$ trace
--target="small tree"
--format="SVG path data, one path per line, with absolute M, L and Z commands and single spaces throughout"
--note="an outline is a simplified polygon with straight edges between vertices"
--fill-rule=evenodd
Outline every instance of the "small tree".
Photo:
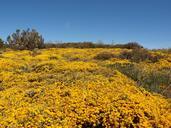
M 2 48 L 4 44 L 4 42 L 0 37 L 0 48 Z
M 9 36 L 8 36 L 7 40 L 10 48 L 16 49 L 19 50 L 32 50 L 36 48 L 43 48 L 44 46 L 44 40 L 40 34 L 34 29 L 33 28 L 30 32 L 30 29 L 24 30 L 22 30 L 22 31 L 18 29 L 17 31 L 16 29 L 16 32 Z

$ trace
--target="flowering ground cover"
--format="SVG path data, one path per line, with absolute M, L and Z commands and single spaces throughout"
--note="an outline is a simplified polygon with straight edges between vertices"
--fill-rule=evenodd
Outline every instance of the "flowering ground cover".
M 155 62 L 150 62 L 146 60 L 139 63 L 133 62 L 128 59 L 119 58 L 119 56 L 123 51 L 130 51 L 125 49 L 101 49 L 103 48 L 87 49 L 61 48 L 53 48 L 49 49 L 46 49 L 30 51 L 15 51 L 8 49 L 0 53 L 0 127 L 5 128 L 63 128 L 79 128 L 101 128 L 106 127 L 117 128 L 121 127 L 134 128 L 171 128 L 171 112 L 170 87 L 169 89 L 171 78 L 171 56 L 169 53 L 155 52 L 151 52 L 152 55 L 161 55 L 165 57 Z M 101 54 L 105 52 L 105 56 Z

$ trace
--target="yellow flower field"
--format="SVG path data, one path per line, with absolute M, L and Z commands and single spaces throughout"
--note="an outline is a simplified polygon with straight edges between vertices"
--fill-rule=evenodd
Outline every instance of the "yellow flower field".
M 46 49 L 31 51 L 15 51 L 8 49 L 0 54 L 0 128 L 78 128 L 101 128 L 105 127 L 110 128 L 171 128 L 171 100 L 160 93 L 153 93 L 142 87 L 135 81 L 116 68 L 110 68 L 110 65 L 118 64 L 122 65 L 127 64 L 135 64 L 127 59 L 112 58 L 107 60 L 98 60 L 93 57 L 102 52 L 110 52 L 116 55 L 121 53 L 123 49 L 100 49 L 102 48 L 88 49 L 60 48 L 52 48 L 50 49 Z M 160 52 L 151 54 L 164 54 L 166 57 L 154 63 L 150 63 L 145 61 L 138 64 L 141 69 L 148 74 L 149 71 L 159 69 L 157 70 L 163 69 L 170 70 L 171 66 L 170 54 Z M 165 87 L 167 85 L 160 85 Z

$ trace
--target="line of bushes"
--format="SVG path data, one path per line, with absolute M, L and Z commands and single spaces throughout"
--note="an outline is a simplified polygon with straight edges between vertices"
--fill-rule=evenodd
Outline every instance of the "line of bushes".
M 107 44 L 101 43 L 85 42 L 69 42 L 65 43 L 47 43 L 45 44 L 45 48 L 123 48 L 130 49 L 139 48 L 143 48 L 143 46 L 142 46 L 136 42 L 131 42 L 124 44 Z
M 141 48 L 142 49 L 138 48 L 134 48 L 136 49 L 133 49 L 130 51 L 127 50 L 122 52 L 118 55 L 113 54 L 115 53 L 107 52 L 102 52 L 98 54 L 94 57 L 94 59 L 101 60 L 108 60 L 112 58 L 127 59 L 131 61 L 131 62 L 135 62 L 138 63 L 144 61 L 148 61 L 154 63 L 159 61 L 160 59 L 165 57 L 166 56 L 156 54 L 156 55 L 149 52 L 149 50 Z
M 18 50 L 32 50 L 36 48 L 72 48 L 123 48 L 130 49 L 141 48 L 144 46 L 142 46 L 136 42 L 130 42 L 126 44 L 104 44 L 100 43 L 86 42 L 76 42 L 58 43 L 54 42 L 50 43 L 50 42 L 45 43 L 43 38 L 41 34 L 34 29 L 30 29 L 24 30 L 17 29 L 16 32 L 15 32 L 7 37 L 7 41 L 5 44 L 4 42 L 1 38 L 0 41 L 0 48 L 5 47 L 6 47 Z

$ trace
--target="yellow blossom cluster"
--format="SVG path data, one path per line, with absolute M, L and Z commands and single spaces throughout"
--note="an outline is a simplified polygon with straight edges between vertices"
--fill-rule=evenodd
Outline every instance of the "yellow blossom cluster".
M 130 61 L 117 58 L 111 58 L 110 60 L 102 61 L 93 59 L 98 53 L 107 51 L 117 55 L 123 50 L 121 49 L 81 49 L 65 48 L 57 49 L 53 48 L 51 49 L 46 49 L 34 51 L 14 51 L 10 50 L 2 53 L 0 56 L 0 128 L 70 128 L 101 128 L 105 127 L 110 128 L 122 128 L 126 127 L 133 128 L 151 128 L 155 127 L 162 128 L 171 128 L 171 103 L 170 99 L 158 94 L 149 92 L 142 88 L 137 86 L 136 82 L 126 76 L 117 70 L 109 68 L 106 66 L 113 63 L 132 63 Z M 166 59 L 162 59 L 158 62 L 154 63 L 141 62 L 143 63 L 139 65 L 146 65 L 146 67 L 152 67 L 156 68 L 167 67 L 171 67 L 171 63 Z

